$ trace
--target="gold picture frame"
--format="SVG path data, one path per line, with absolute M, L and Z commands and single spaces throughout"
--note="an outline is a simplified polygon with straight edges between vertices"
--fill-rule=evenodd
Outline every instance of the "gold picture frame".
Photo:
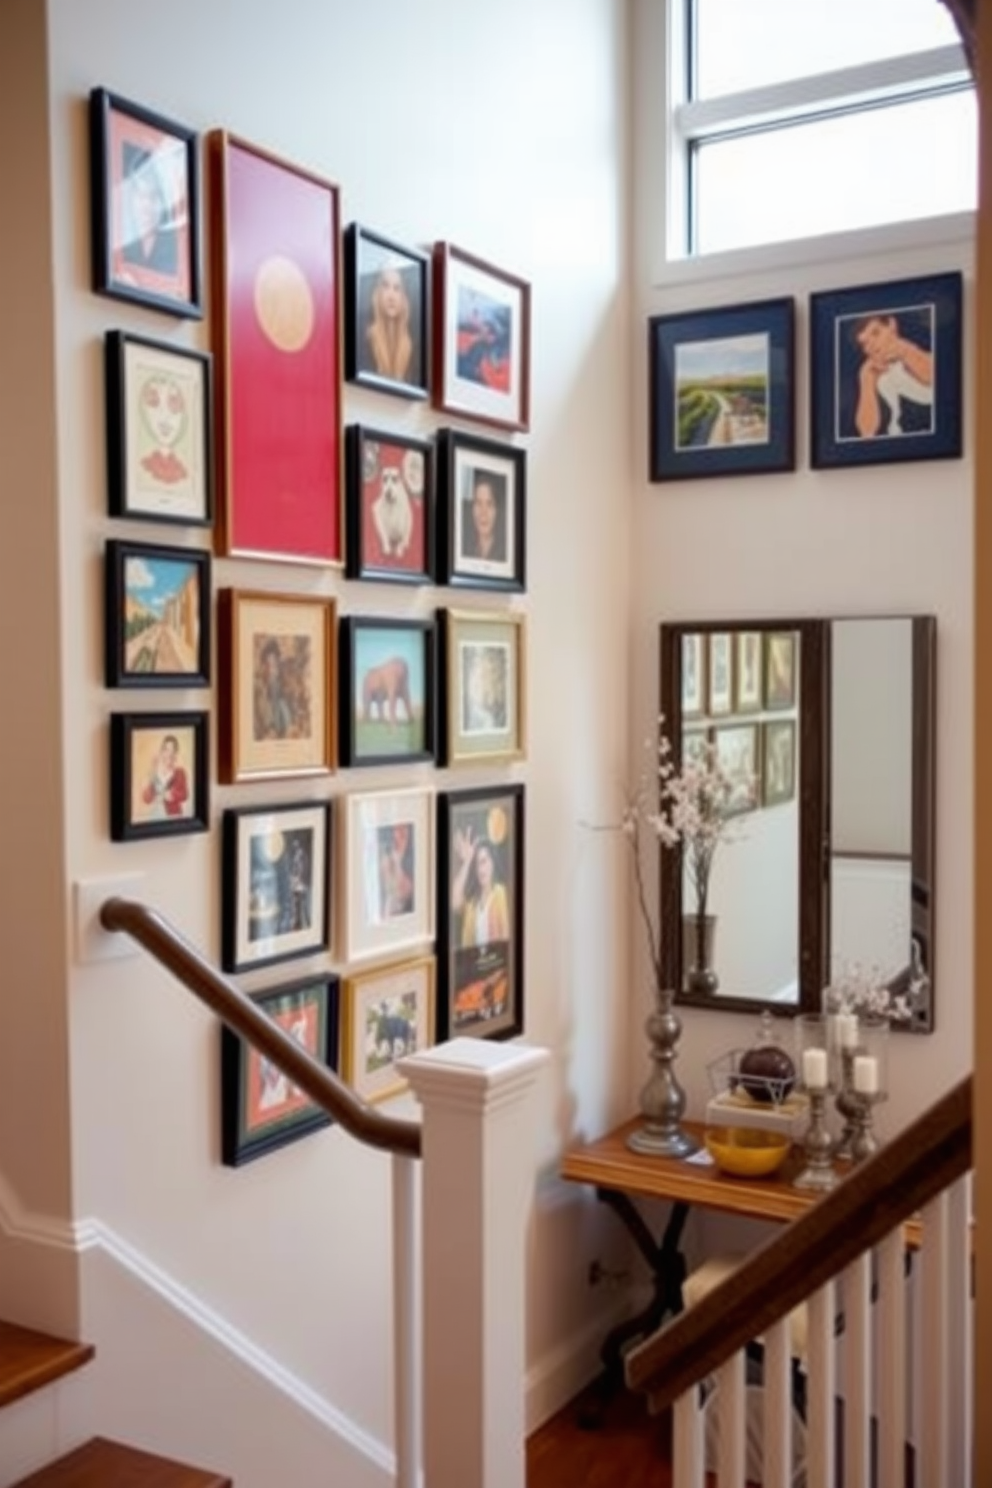
M 512 612 L 441 610 L 439 614 L 441 706 L 440 763 L 446 765 L 514 760 L 526 758 L 526 631 L 524 615 Z
M 388 1099 L 404 1090 L 408 1084 L 395 1068 L 397 1059 L 430 1047 L 435 1040 L 435 957 L 425 955 L 352 974 L 344 980 L 341 1055 L 342 1075 L 360 1097 L 371 1104 Z

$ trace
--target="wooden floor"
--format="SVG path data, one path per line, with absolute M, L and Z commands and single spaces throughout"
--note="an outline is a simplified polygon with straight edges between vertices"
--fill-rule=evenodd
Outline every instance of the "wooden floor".
M 597 1430 L 583 1429 L 579 1423 L 584 1414 L 582 1396 L 537 1431 L 527 1442 L 527 1488 L 673 1488 L 670 1461 L 670 1416 L 650 1417 L 643 1397 L 625 1391 L 606 1406 Z

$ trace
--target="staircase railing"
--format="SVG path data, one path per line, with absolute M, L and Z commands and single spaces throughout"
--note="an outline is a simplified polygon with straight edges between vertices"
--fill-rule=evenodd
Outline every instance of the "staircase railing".
M 746 1349 L 763 1339 L 764 1488 L 787 1488 L 797 1480 L 791 1432 L 795 1399 L 788 1315 L 807 1302 L 809 1337 L 805 1367 L 806 1488 L 834 1488 L 834 1457 L 837 1435 L 835 1331 L 841 1319 L 844 1374 L 843 1441 L 845 1488 L 906 1488 L 908 1358 L 920 1372 L 918 1391 L 922 1404 L 917 1484 L 927 1488 L 968 1488 L 971 1416 L 970 1221 L 966 1175 L 972 1164 L 971 1114 L 972 1082 L 964 1080 L 809 1210 L 752 1255 L 726 1280 L 626 1357 L 627 1383 L 649 1395 L 655 1409 L 675 1404 L 675 1480 L 679 1488 L 703 1488 L 705 1466 L 703 1384 L 718 1420 L 720 1488 L 743 1488 L 745 1480 Z M 919 1317 L 922 1348 L 907 1349 L 905 1223 L 922 1212 Z M 842 1301 L 835 1305 L 834 1282 L 843 1277 Z

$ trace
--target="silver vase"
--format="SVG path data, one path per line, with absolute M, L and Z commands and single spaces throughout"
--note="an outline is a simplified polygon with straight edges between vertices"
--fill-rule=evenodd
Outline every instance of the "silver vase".
M 628 1148 L 639 1154 L 684 1158 L 696 1151 L 699 1144 L 680 1127 L 686 1108 L 686 1096 L 675 1075 L 673 1067 L 677 1054 L 682 1025 L 674 1010 L 672 989 L 655 990 L 655 1006 L 644 1025 L 651 1045 L 652 1072 L 640 1095 L 639 1107 L 643 1122 L 627 1139 Z

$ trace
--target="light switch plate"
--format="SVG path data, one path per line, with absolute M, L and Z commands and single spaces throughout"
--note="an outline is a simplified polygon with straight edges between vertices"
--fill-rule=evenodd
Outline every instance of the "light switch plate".
M 106 931 L 100 923 L 99 914 L 105 901 L 113 897 L 132 898 L 140 897 L 145 877 L 141 873 L 110 878 L 80 880 L 74 884 L 76 944 L 76 959 L 79 964 L 89 964 L 139 955 L 141 948 L 127 934 Z

